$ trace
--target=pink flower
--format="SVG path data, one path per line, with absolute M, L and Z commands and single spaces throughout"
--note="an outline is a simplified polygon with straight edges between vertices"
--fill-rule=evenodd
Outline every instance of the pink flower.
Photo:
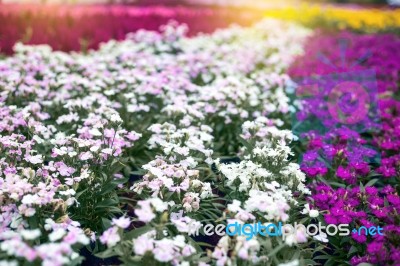
M 92 153 L 88 151 L 89 152 L 84 152 L 80 154 L 79 158 L 84 161 L 88 160 L 92 158 L 93 158 L 93 157 Z
M 149 238 L 148 234 L 147 234 L 139 236 L 136 240 L 135 238 L 133 241 L 133 250 L 135 254 L 139 255 L 143 255 L 148 251 L 152 251 L 154 248 L 154 240 L 150 238 Z
M 154 256 L 158 261 L 165 262 L 171 261 L 175 256 L 174 246 L 172 242 L 171 244 L 171 241 L 167 239 L 162 239 L 162 240 L 156 242 L 156 248 L 153 250 Z
M 71 167 L 69 167 L 62 162 L 59 162 L 54 165 L 57 167 L 58 167 L 58 172 L 59 170 L 60 175 L 65 176 L 71 176 L 75 171 L 75 169 Z
M 155 218 L 156 217 L 151 208 L 150 202 L 148 201 L 139 201 L 138 204 L 141 208 L 139 209 L 135 209 L 134 212 L 137 217 L 138 215 L 138 219 L 143 222 L 149 222 Z
M 100 239 L 101 243 L 105 244 L 109 247 L 112 247 L 116 245 L 121 239 L 118 233 L 118 227 L 111 227 L 105 231 L 100 237 Z

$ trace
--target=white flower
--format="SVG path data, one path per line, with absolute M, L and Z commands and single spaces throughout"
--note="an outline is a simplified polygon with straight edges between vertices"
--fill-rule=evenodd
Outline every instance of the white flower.
M 51 233 L 49 235 L 49 240 L 52 242 L 54 242 L 61 239 L 66 233 L 66 232 L 63 228 L 59 228 L 57 229 Z
M 113 113 L 110 118 L 110 119 L 112 122 L 121 123 L 123 122 L 120 116 L 118 115 L 120 114 L 114 113 Z
M 92 146 L 90 149 L 91 152 L 96 152 L 100 149 L 100 145 L 94 145 L 96 146 Z
M 97 128 L 93 128 L 89 130 L 89 133 L 94 136 L 102 136 L 102 134 Z
M 165 202 L 158 198 L 151 198 L 150 201 L 152 205 L 156 210 L 158 212 L 162 212 L 168 209 L 168 203 Z
M 135 254 L 139 255 L 143 255 L 147 252 L 151 252 L 154 248 L 154 241 L 151 237 L 151 235 L 155 233 L 155 231 L 151 231 L 147 233 L 140 236 L 136 239 L 133 240 L 133 250 Z
M 305 208 L 300 212 L 303 214 L 310 214 L 308 215 L 312 218 L 315 218 L 319 216 L 319 212 L 318 210 L 310 209 L 310 205 L 307 203 L 306 205 L 305 203 Z
M 104 153 L 110 155 L 112 154 L 112 149 L 110 148 L 105 148 L 107 149 L 102 149 L 102 153 Z
M 24 231 L 23 229 L 20 233 L 25 240 L 33 240 L 37 238 L 41 235 L 41 231 L 39 229 L 35 229 L 31 230 L 25 229 Z
M 26 160 L 33 164 L 39 164 L 43 162 L 43 160 L 42 155 L 37 155 L 33 156 L 28 156 Z
M 60 191 L 59 194 L 68 196 L 70 195 L 72 196 L 76 194 L 75 190 L 71 189 L 69 189 L 65 191 Z
M 171 218 L 172 223 L 173 223 L 179 232 L 182 232 L 189 233 L 189 235 L 193 234 L 196 232 L 201 228 L 202 224 L 199 222 L 186 216 L 187 217 L 183 217 L 176 219 Z
M 34 140 L 39 144 L 43 143 L 45 141 L 37 135 L 35 135 L 31 138 Z
M 111 227 L 105 231 L 104 232 L 99 238 L 102 243 L 107 245 L 108 247 L 112 247 L 116 245 L 121 239 L 118 233 L 118 228 L 116 227 Z
M 323 232 L 320 233 L 320 234 L 313 236 L 313 239 L 318 240 L 318 241 L 326 243 L 329 242 L 328 237 L 327 239 L 327 234 Z
M 312 209 L 314 210 L 310 210 L 309 215 L 310 217 L 315 218 L 319 216 L 319 211 L 317 210 Z
M 153 220 L 156 216 L 154 212 L 153 213 L 153 208 L 158 212 L 162 212 L 168 209 L 168 203 L 162 201 L 161 199 L 157 198 L 149 198 L 151 199 L 143 200 L 138 202 L 138 206 L 140 206 L 140 208 L 135 208 L 134 212 L 138 217 L 139 220 L 145 222 L 149 222 Z
M 155 247 L 153 251 L 154 257 L 157 260 L 161 262 L 168 262 L 174 259 L 175 257 L 175 248 L 172 240 L 164 238 L 155 243 Z
M 37 204 L 39 200 L 39 199 L 38 195 L 37 195 L 28 194 L 23 197 L 21 202 L 24 204 L 28 205 Z
M 278 266 L 298 266 L 300 265 L 299 260 L 293 260 L 293 261 L 285 263 L 278 264 Z
M 17 261 L 10 261 L 4 260 L 0 260 L 0 266 L 17 266 L 19 265 Z
M 129 218 L 125 217 L 121 217 L 117 219 L 115 218 L 112 219 L 112 224 L 117 226 L 123 229 L 125 229 L 129 227 L 130 223 L 131 223 Z

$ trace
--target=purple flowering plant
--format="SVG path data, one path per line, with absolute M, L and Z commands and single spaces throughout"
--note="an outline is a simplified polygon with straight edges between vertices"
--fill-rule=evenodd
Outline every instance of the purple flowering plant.
M 293 129 L 299 136 L 302 149 L 298 149 L 301 160 L 301 169 L 307 174 L 309 186 L 313 193 L 309 200 L 311 205 L 319 209 L 324 215 L 324 221 L 328 224 L 349 224 L 355 228 L 379 225 L 384 227 L 384 236 L 372 236 L 353 234 L 348 237 L 329 237 L 329 243 L 324 251 L 315 258 L 323 260 L 326 265 L 335 265 L 339 263 L 349 263 L 355 266 L 362 262 L 375 264 L 396 265 L 398 259 L 400 238 L 399 231 L 399 192 L 398 187 L 399 173 L 397 135 L 394 130 L 398 125 L 398 102 L 396 98 L 398 90 L 398 74 L 400 67 L 389 64 L 396 59 L 386 57 L 389 50 L 396 43 L 400 43 L 399 38 L 391 35 L 358 35 L 344 32 L 333 36 L 321 35 L 312 38 L 307 45 L 305 56 L 292 66 L 288 73 L 298 77 L 299 85 L 296 92 L 296 106 L 301 108 L 295 114 Z M 343 41 L 338 41 L 344 37 L 348 42 L 347 50 L 343 49 Z M 342 49 L 326 51 L 340 45 Z M 388 42 L 382 42 L 382 37 Z

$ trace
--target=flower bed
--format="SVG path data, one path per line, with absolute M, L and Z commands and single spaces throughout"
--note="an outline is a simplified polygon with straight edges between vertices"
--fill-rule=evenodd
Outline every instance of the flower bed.
M 273 20 L 267 20 L 248 28 L 237 26 L 189 38 L 187 26 L 172 22 L 155 31 L 141 30 L 129 34 L 121 41 L 111 40 L 85 53 L 66 53 L 52 50 L 49 46 L 15 45 L 15 54 L 0 61 L 0 265 L 40 264 L 47 265 L 66 265 L 91 264 L 94 256 L 108 260 L 110 264 L 143 265 L 303 265 L 319 263 L 327 265 L 370 263 L 380 265 L 396 265 L 400 258 L 400 199 L 399 194 L 400 168 L 399 102 L 400 40 L 398 35 L 312 32 L 296 24 Z M 207 235 L 204 225 L 220 226 L 256 224 L 265 228 L 278 223 L 295 224 L 350 225 L 349 235 L 311 234 L 301 227 L 295 232 L 287 231 L 283 237 L 267 237 L 261 234 Z M 170 16 L 166 9 L 147 9 Z
M 0 5 L 0 21 L 8 23 L 0 23 L 0 53 L 10 54 L 15 43 L 21 41 L 27 44 L 47 44 L 57 50 L 68 51 L 80 51 L 98 47 L 99 43 L 114 39 L 123 40 L 126 34 L 141 29 L 155 30 L 172 19 L 190 25 L 189 34 L 193 35 L 199 32 L 211 32 L 220 27 L 225 27 L 234 22 L 246 25 L 251 24 L 261 16 L 249 16 L 247 12 L 238 10 L 196 7 L 171 7 L 153 6 L 143 7 L 110 5 L 84 5 L 80 6 L 62 5 L 50 5 L 46 6 L 36 5 Z
M 283 92 L 290 78 L 284 73 L 296 55 L 302 52 L 302 43 L 309 32 L 300 26 L 268 20 L 250 28 L 235 27 L 192 38 L 183 37 L 187 27 L 173 23 L 162 27 L 161 33 L 142 30 L 130 35 L 122 42 L 111 41 L 86 54 L 54 52 L 47 46 L 36 47 L 17 45 L 15 55 L 0 61 L 1 112 L 0 137 L 1 162 L 0 195 L 1 208 L 0 257 L 15 264 L 74 265 L 83 262 L 78 249 L 87 246 L 91 252 L 102 258 L 114 257 L 128 265 L 165 263 L 184 266 L 189 262 L 199 265 L 241 263 L 275 264 L 279 262 L 308 263 L 313 255 L 307 247 L 313 244 L 303 231 L 280 238 L 255 237 L 247 242 L 245 235 L 216 237 L 214 246 L 188 234 L 201 223 L 224 224 L 231 223 L 312 221 L 319 212 L 301 212 L 309 190 L 304 186 L 305 178 L 298 165 L 290 161 L 292 133 L 282 128 L 289 112 L 288 99 Z M 223 157 L 238 155 L 240 159 L 227 164 Z
M 304 143 L 303 150 L 302 170 L 306 173 L 313 191 L 310 203 L 324 213 L 324 219 L 329 224 L 347 223 L 356 228 L 380 225 L 385 229 L 385 235 L 368 236 L 364 233 L 360 235 L 354 234 L 350 237 L 328 239 L 332 245 L 327 264 L 332 265 L 349 261 L 354 265 L 364 262 L 380 265 L 397 265 L 399 258 L 400 229 L 399 218 L 400 205 L 399 188 L 400 173 L 399 164 L 400 140 L 398 131 L 400 106 L 399 95 L 400 68 L 399 59 L 400 37 L 392 35 L 361 35 L 346 32 L 332 35 L 325 34 L 314 36 L 307 44 L 305 54 L 288 70 L 292 77 L 309 79 L 313 76 L 320 75 L 320 80 L 326 80 L 329 74 L 348 79 L 356 73 L 357 83 L 362 84 L 375 107 L 369 110 L 359 122 L 364 128 L 356 127 L 357 123 L 342 123 L 332 120 L 328 110 L 329 104 L 325 95 L 302 99 L 304 108 L 298 114 L 298 122 L 319 121 L 302 132 Z M 373 82 L 362 79 L 363 75 L 371 77 Z M 352 111 L 352 117 L 357 117 L 357 111 Z M 317 126 L 318 123 L 322 123 L 324 130 Z M 370 88 L 376 88 L 375 92 Z

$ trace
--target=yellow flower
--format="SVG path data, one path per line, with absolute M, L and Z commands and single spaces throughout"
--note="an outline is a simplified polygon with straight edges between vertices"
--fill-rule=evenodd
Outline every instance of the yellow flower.
M 295 21 L 311 27 L 323 27 L 343 29 L 348 29 L 366 32 L 376 32 L 400 28 L 400 10 L 368 9 L 354 9 L 330 6 L 312 5 L 304 4 L 299 7 L 288 7 L 266 10 L 265 15 L 269 17 Z

